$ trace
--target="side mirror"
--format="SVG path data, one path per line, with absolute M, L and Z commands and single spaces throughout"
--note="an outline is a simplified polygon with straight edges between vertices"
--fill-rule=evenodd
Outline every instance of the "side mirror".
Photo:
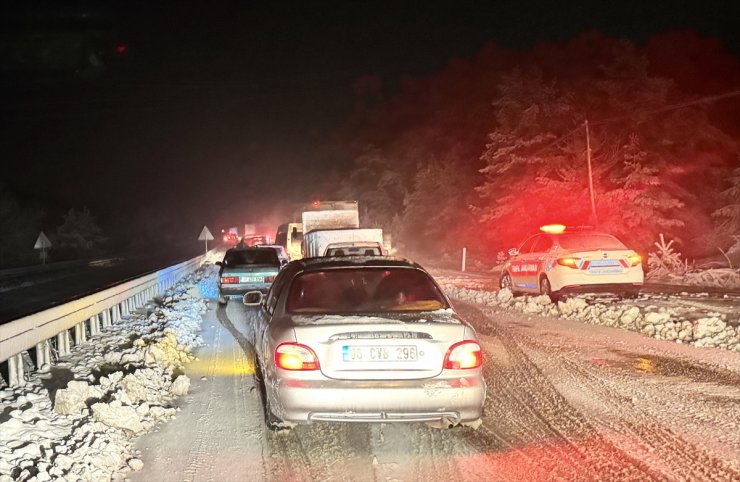
M 514 257 L 512 256 L 517 256 L 519 253 L 517 248 L 510 248 L 508 251 L 509 256 Z
M 250 291 L 245 294 L 243 298 L 243 304 L 247 306 L 256 306 L 260 305 L 262 301 L 263 295 L 260 291 Z

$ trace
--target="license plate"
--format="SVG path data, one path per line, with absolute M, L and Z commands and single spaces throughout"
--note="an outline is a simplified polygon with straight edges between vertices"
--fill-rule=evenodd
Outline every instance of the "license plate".
M 618 267 L 605 266 L 603 267 L 595 267 L 593 268 L 589 267 L 589 271 L 594 274 L 619 274 L 624 272 L 624 268 Z
M 376 362 L 414 361 L 418 360 L 418 351 L 416 346 L 349 346 L 345 345 L 343 348 L 343 361 L 348 362 Z
M 264 278 L 260 276 L 243 276 L 245 277 L 240 277 L 240 282 L 243 283 L 251 283 L 260 282 L 260 283 L 264 281 Z
M 618 260 L 608 259 L 604 259 L 606 260 L 596 260 L 590 261 L 589 266 L 590 267 L 601 267 L 616 266 L 620 266 L 620 264 Z

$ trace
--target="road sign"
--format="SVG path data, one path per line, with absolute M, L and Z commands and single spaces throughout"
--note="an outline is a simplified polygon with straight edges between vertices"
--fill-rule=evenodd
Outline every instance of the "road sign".
M 208 251 L 207 244 L 209 240 L 213 240 L 214 238 L 213 236 L 207 227 L 208 226 L 204 226 L 197 240 L 201 240 L 205 241 L 205 252 L 207 253 Z
M 215 238 L 213 236 L 207 227 L 208 226 L 204 226 L 198 238 L 198 240 L 202 240 L 207 241 L 212 240 Z
M 49 248 L 53 245 L 52 244 L 48 238 L 42 230 L 39 235 L 35 243 L 34 248 L 35 249 L 44 249 Z
M 43 231 L 41 231 L 34 245 L 34 249 L 40 249 L 41 253 L 42 263 L 45 264 L 46 258 L 46 249 L 52 247 L 52 244 L 48 238 Z

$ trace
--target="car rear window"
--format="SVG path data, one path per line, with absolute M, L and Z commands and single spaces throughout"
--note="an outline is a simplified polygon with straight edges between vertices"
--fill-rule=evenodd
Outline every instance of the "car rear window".
M 561 247 L 568 250 L 586 251 L 595 250 L 619 250 L 628 249 L 623 243 L 613 236 L 606 234 L 564 234 L 557 237 Z
M 375 247 L 338 247 L 336 248 L 327 248 L 325 255 L 330 257 L 333 256 L 357 255 L 366 256 L 379 256 L 382 254 L 379 248 Z
M 225 256 L 224 260 L 224 264 L 229 267 L 249 265 L 272 265 L 279 266 L 280 264 L 276 251 L 273 249 L 254 249 L 252 250 L 248 250 L 228 251 Z
M 427 311 L 448 308 L 447 302 L 428 274 L 417 269 L 405 268 L 342 268 L 300 274 L 293 282 L 289 291 L 287 303 L 287 311 L 293 313 L 375 313 L 405 311 Z

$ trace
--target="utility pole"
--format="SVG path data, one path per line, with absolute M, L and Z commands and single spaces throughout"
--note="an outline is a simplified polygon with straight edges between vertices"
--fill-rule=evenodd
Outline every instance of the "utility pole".
M 595 205 L 595 199 L 593 185 L 593 178 L 591 158 L 590 138 L 589 129 L 588 119 L 585 119 L 584 123 L 586 136 L 586 152 L 588 169 L 589 187 L 590 198 L 591 206 L 591 224 L 597 227 L 598 223 Z

